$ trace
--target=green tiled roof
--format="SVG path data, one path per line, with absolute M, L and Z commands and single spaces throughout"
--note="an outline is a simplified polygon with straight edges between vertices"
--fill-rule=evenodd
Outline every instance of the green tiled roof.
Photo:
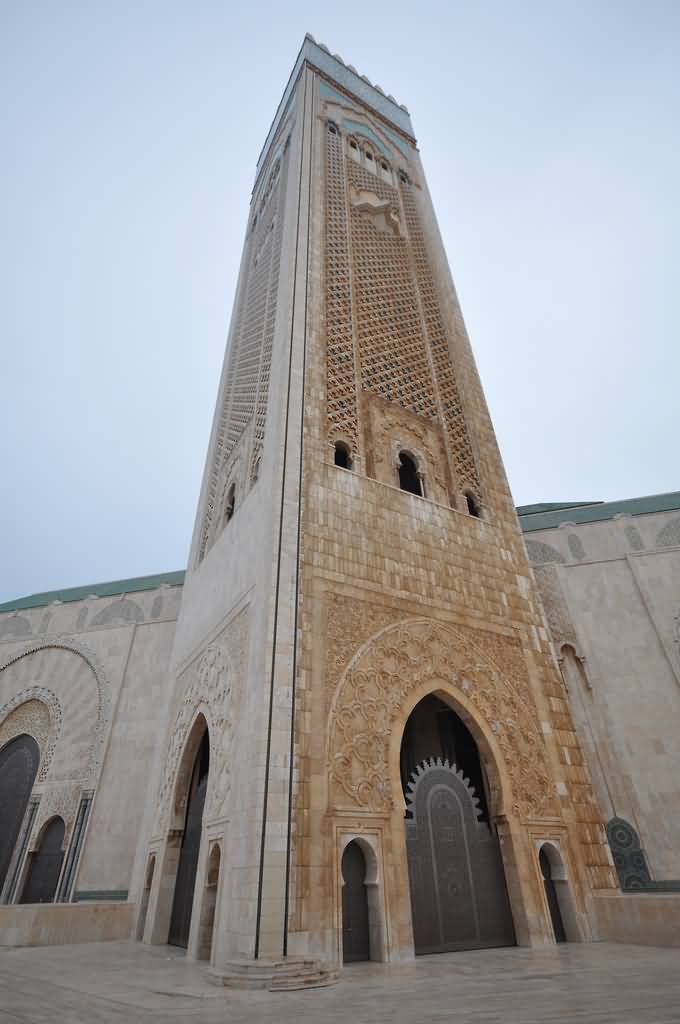
M 32 595 L 0 604 L 0 612 L 44 606 L 56 600 L 64 603 L 82 600 L 93 594 L 102 597 L 153 589 L 165 584 L 172 586 L 180 586 L 184 583 L 185 571 L 177 571 L 168 573 L 88 585 Z
M 516 510 L 519 516 L 558 510 L 584 507 L 604 503 L 600 501 L 589 502 L 566 502 L 548 503 L 548 502 L 532 504 L 523 506 L 518 506 Z
M 578 524 L 608 520 L 619 514 L 640 515 L 672 510 L 680 509 L 680 492 L 670 492 L 665 494 L 660 494 L 609 502 L 600 502 L 588 504 L 577 503 L 558 505 L 540 505 L 518 506 L 517 511 L 522 532 L 529 532 L 557 527 L 563 522 L 573 522 Z

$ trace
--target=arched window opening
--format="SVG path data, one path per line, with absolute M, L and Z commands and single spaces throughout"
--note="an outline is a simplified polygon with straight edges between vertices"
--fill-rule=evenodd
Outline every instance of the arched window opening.
M 405 822 L 413 928 L 414 947 L 417 955 L 465 949 L 513 945 L 515 938 L 500 846 L 489 812 L 490 798 L 483 766 L 474 737 L 460 717 L 440 698 L 430 694 L 417 704 L 407 721 L 401 745 L 401 776 L 407 807 Z
M 65 823 L 61 817 L 55 816 L 47 823 L 42 832 L 37 849 L 31 855 L 27 874 L 20 901 L 21 904 L 53 902 L 61 870 L 64 855 L 63 844 L 65 833 Z
M 366 887 L 366 863 L 363 851 L 357 842 L 353 840 L 345 848 L 342 858 L 341 869 L 343 885 L 342 892 L 343 957 L 344 963 L 366 961 L 370 959 L 369 911 Z
M 349 151 L 351 158 L 355 160 L 355 162 L 360 163 L 360 150 L 358 144 L 354 139 L 349 139 Z
M 373 157 L 371 152 L 367 150 L 364 155 L 367 162 L 371 164 L 373 163 Z
M 253 484 L 259 479 L 261 466 L 261 460 L 260 456 L 257 456 L 254 461 L 252 467 L 251 476 L 251 480 Z
M 235 483 L 232 483 L 229 487 L 225 500 L 224 513 L 224 524 L 226 525 L 233 518 L 235 507 Z
M 40 751 L 37 743 L 31 735 L 23 734 L 11 740 L 0 752 L 0 891 L 2 889 L 13 855 L 40 762 Z
M 418 496 L 424 496 L 421 479 L 419 475 L 414 459 L 407 453 L 403 451 L 399 453 L 399 484 L 401 489 Z
M 339 467 L 349 470 L 352 470 L 352 460 L 349 447 L 343 442 L 339 441 L 335 443 L 334 452 L 334 464 Z
M 402 184 L 406 185 L 410 185 L 410 180 L 407 174 L 403 170 L 399 170 L 399 179 Z
M 480 506 L 475 497 L 471 492 L 467 491 L 465 494 L 468 514 L 477 518 L 481 518 Z
M 330 121 L 328 121 L 328 131 L 332 134 L 336 135 L 338 134 L 338 130 L 337 126 L 334 122 Z

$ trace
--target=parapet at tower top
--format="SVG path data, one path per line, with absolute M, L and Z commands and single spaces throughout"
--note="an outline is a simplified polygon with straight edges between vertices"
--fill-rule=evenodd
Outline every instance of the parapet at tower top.
M 365 75 L 361 75 L 352 65 L 346 64 L 340 56 L 332 54 L 324 44 L 317 43 L 313 36 L 307 32 L 305 37 L 262 150 L 258 160 L 257 169 L 259 173 L 263 158 L 267 151 L 303 66 L 308 64 L 314 67 L 327 78 L 335 82 L 346 92 L 353 95 L 390 122 L 414 142 L 416 142 L 409 112 L 406 106 L 398 103 L 392 95 L 386 94 L 380 86 L 372 83 Z

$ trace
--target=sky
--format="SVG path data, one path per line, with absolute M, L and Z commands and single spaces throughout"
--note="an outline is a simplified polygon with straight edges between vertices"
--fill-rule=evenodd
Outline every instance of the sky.
M 515 501 L 608 500 L 680 489 L 678 422 L 680 267 L 680 3 L 653 0 L 403 3 L 242 3 L 159 0 L 74 3 L 0 0 L 0 101 L 2 132 L 0 171 L 0 602 L 36 592 L 183 568 L 186 562 L 224 349 L 257 158 L 306 30 L 408 107 Z

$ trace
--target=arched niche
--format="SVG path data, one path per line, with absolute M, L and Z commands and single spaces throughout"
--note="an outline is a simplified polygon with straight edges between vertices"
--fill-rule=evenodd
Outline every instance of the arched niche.
M 556 942 L 580 942 L 582 938 L 577 921 L 576 909 L 567 868 L 559 844 L 553 840 L 539 842 L 537 846 L 538 865 L 543 885 L 547 909 L 552 931 Z
M 343 875 L 343 860 L 347 849 L 352 843 L 359 849 L 364 861 L 364 872 L 363 883 L 365 894 L 368 922 L 368 955 L 365 959 L 380 962 L 387 962 L 386 927 L 386 919 L 384 893 L 381 877 L 380 862 L 381 857 L 379 841 L 376 835 L 352 832 L 341 834 L 338 853 L 339 917 L 338 933 L 340 938 L 338 954 L 339 961 L 343 960 L 342 938 L 343 934 L 343 916 L 346 900 L 345 891 L 346 881 Z
M 59 816 L 54 816 L 47 821 L 41 830 L 35 849 L 30 855 L 25 878 L 19 902 L 23 904 L 53 902 L 56 893 L 64 857 L 65 821 Z
M 200 911 L 197 953 L 197 960 L 212 960 L 212 955 L 216 910 L 221 868 L 222 850 L 219 842 L 213 842 L 209 850 L 205 874 L 205 878 L 201 900 Z

